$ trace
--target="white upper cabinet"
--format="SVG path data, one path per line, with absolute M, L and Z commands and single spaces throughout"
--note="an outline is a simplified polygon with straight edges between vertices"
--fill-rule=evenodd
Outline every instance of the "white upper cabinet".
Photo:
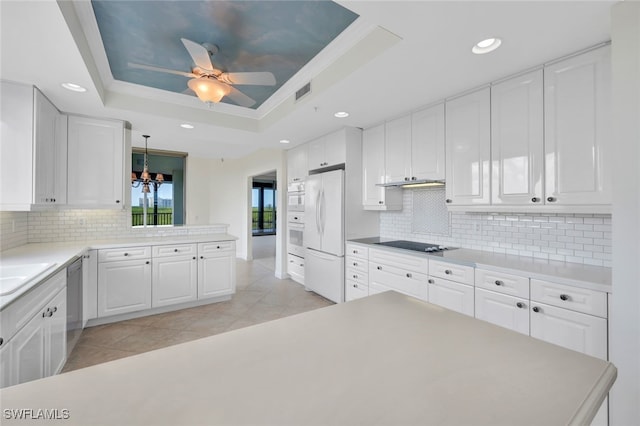
M 492 169 L 492 196 L 491 200 L 493 204 L 524 205 L 544 204 L 543 171 L 544 120 L 543 113 L 543 71 L 540 69 L 494 85 L 491 89 L 491 147 Z
M 432 107 L 413 113 L 411 120 L 411 177 L 416 179 L 441 180 L 445 180 L 445 125 L 444 104 L 439 104 Z
M 376 185 L 385 183 L 385 123 L 363 131 L 362 161 L 363 179 L 363 205 L 366 210 L 402 210 L 402 190 L 398 188 L 387 188 Z
M 127 142 L 123 121 L 97 119 L 93 118 L 76 116 L 69 116 L 68 123 L 68 204 L 85 208 L 123 208 L 126 202 L 126 194 L 131 191 L 123 186 L 130 181 L 124 179 L 126 164 L 130 164 Z
M 385 128 L 385 146 L 386 174 L 385 183 L 405 182 L 411 180 L 411 116 L 405 116 L 387 122 Z
M 612 131 L 611 122 L 611 88 L 610 47 L 606 46 L 553 64 L 545 68 L 545 172 L 546 202 L 550 204 L 569 205 L 584 205 L 611 204 L 610 148 Z
M 2 81 L 2 127 L 0 151 L 0 202 L 3 210 L 29 210 L 35 205 L 47 205 L 64 204 L 66 200 L 66 157 L 67 153 L 66 126 L 66 119 L 40 91 L 32 86 Z
M 344 131 L 338 131 L 316 139 L 308 143 L 308 170 L 313 170 L 346 163 L 346 141 Z
M 287 151 L 287 179 L 288 183 L 300 182 L 304 180 L 308 174 L 309 166 L 308 168 L 307 145 L 304 144 Z
M 490 90 L 488 87 L 446 102 L 446 200 L 449 205 L 464 205 L 489 204 L 490 199 Z

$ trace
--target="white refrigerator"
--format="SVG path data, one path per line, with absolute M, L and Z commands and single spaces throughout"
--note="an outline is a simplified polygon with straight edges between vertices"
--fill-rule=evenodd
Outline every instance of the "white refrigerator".
M 344 170 L 335 170 L 309 176 L 305 182 L 305 219 L 303 239 L 305 247 L 305 287 L 332 301 L 339 303 L 344 302 Z

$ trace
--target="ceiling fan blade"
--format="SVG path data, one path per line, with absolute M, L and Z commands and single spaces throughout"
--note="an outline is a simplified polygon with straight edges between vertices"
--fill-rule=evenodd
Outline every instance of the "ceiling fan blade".
M 218 79 L 228 84 L 251 85 L 273 86 L 276 84 L 276 80 L 274 76 L 271 72 L 225 72 L 218 77 Z
M 193 73 L 174 70 L 169 69 L 160 67 L 153 66 L 128 62 L 128 66 L 132 68 L 147 70 L 152 71 L 167 73 L 178 75 L 190 78 L 196 78 L 197 76 Z
M 257 102 L 251 98 L 232 86 L 229 86 L 230 90 L 226 97 L 227 97 L 240 106 L 247 107 L 251 107 Z
M 213 66 L 211 62 L 211 58 L 208 50 L 202 45 L 187 39 L 181 37 L 181 40 L 194 62 L 196 66 L 205 70 L 213 71 Z

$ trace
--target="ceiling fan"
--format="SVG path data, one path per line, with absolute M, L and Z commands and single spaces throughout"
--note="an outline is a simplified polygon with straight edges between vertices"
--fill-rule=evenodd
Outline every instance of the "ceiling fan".
M 244 107 L 252 107 L 256 101 L 238 90 L 232 85 L 255 85 L 274 86 L 276 82 L 274 75 L 270 72 L 227 72 L 214 66 L 210 58 L 219 51 L 218 46 L 208 43 L 200 44 L 184 38 L 180 39 L 192 58 L 195 65 L 190 72 L 181 71 L 148 65 L 132 63 L 128 63 L 129 67 L 134 68 L 180 75 L 191 79 L 187 83 L 188 87 L 204 102 L 211 103 L 218 103 L 225 96 L 237 104 Z

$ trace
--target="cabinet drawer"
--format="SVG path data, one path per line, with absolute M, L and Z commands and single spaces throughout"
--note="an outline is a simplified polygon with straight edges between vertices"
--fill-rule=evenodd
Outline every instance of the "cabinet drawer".
M 361 245 L 347 243 L 346 246 L 346 255 L 348 256 L 366 260 L 368 259 L 369 252 L 368 248 Z
M 538 303 L 532 301 L 530 313 L 530 335 L 535 338 L 579 352 L 605 360 L 607 359 L 607 320 L 602 318 L 544 304 Z
M 513 330 L 529 336 L 529 304 L 528 300 L 515 297 L 482 289 L 476 287 L 475 292 L 475 317 L 493 324 Z
M 429 302 L 446 308 L 470 316 L 474 316 L 474 287 L 444 279 L 429 277 L 428 284 L 428 300 Z
M 531 300 L 563 308 L 598 316 L 603 318 L 607 318 L 607 293 L 558 284 L 545 281 L 532 279 L 531 282 Z
M 369 262 L 360 258 L 351 256 L 347 256 L 346 258 L 345 267 L 351 269 L 358 271 L 364 272 L 368 272 L 368 268 Z
M 98 260 L 100 263 L 107 262 L 128 260 L 147 259 L 151 257 L 151 246 L 145 246 L 143 247 L 134 247 L 110 249 L 104 249 L 98 250 Z
M 385 250 L 377 250 L 373 249 L 369 251 L 369 256 L 370 264 L 375 263 L 385 265 L 392 265 L 399 268 L 405 269 L 408 271 L 425 274 L 428 274 L 428 260 L 426 257 L 406 255 Z
M 368 277 L 368 273 L 348 268 L 346 271 L 345 275 L 347 280 L 350 280 L 362 285 L 367 286 L 368 286 L 369 279 Z
M 0 336 L 3 340 L 2 347 L 45 306 L 60 290 L 66 286 L 66 270 L 63 269 L 50 278 L 37 285 L 6 308 L 0 312 Z
M 427 276 L 421 273 L 411 272 L 401 269 L 385 265 L 374 265 L 370 264 L 369 283 L 370 286 L 374 284 L 412 296 L 423 300 L 427 300 Z
M 429 275 L 469 285 L 474 285 L 474 268 L 469 266 L 459 265 L 441 261 L 429 260 Z
M 477 268 L 475 271 L 475 286 L 497 292 L 516 297 L 527 299 L 529 298 L 529 278 L 527 277 L 513 275 L 499 272 L 495 272 Z
M 304 276 L 304 258 L 290 254 L 289 253 L 287 260 L 287 272 L 290 274 L 300 276 Z
M 176 255 L 185 256 L 187 255 L 192 256 L 196 256 L 197 252 L 197 244 L 182 244 L 178 245 L 172 245 L 152 246 L 152 255 L 154 258 L 161 257 L 178 256 Z
M 206 254 L 225 253 L 227 254 L 235 251 L 235 241 L 221 241 L 217 242 L 198 243 L 198 254 L 201 255 Z
M 368 286 L 360 284 L 358 282 L 351 280 L 345 280 L 345 300 L 348 301 L 357 299 L 365 297 L 369 295 L 369 290 Z

